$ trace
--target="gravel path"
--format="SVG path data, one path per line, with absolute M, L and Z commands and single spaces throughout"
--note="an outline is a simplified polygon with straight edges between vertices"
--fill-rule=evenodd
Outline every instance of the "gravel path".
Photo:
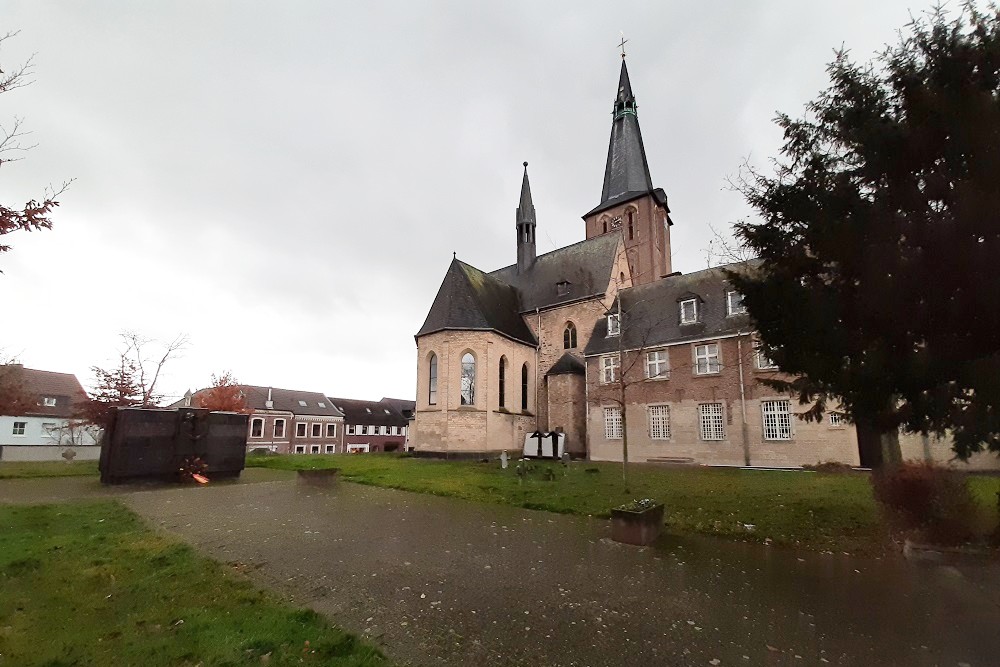
M 206 553 L 247 573 L 258 583 L 329 616 L 335 622 L 372 640 L 401 665 L 971 665 L 996 665 L 1000 651 L 999 568 L 919 566 L 901 561 L 866 560 L 831 554 L 805 554 L 703 538 L 672 539 L 652 550 L 622 546 L 609 541 L 606 522 L 348 484 L 325 490 L 297 485 L 293 477 L 273 471 L 247 470 L 241 483 L 177 488 L 94 488 L 79 480 L 64 479 L 64 497 L 89 497 L 92 493 L 116 495 L 154 524 L 187 540 Z M 60 493 L 50 480 L 0 480 L 0 502 L 55 499 Z

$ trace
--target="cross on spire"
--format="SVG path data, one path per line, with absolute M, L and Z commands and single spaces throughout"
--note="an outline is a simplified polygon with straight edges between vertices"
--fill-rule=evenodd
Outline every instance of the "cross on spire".
M 621 33 L 621 41 L 619 45 L 621 52 L 621 57 L 624 59 L 626 56 L 624 45 L 629 41 L 624 38 L 623 30 Z

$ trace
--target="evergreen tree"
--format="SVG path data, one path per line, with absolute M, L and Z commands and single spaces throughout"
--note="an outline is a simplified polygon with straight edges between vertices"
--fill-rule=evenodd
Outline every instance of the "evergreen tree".
M 784 131 L 784 146 L 773 177 L 751 171 L 741 189 L 761 219 L 737 224 L 737 236 L 754 251 L 761 261 L 731 275 L 759 329 L 767 355 L 797 379 L 787 383 L 811 409 L 805 417 L 819 419 L 829 398 L 841 401 L 858 428 L 863 453 L 867 443 L 878 443 L 867 452 L 874 465 L 899 459 L 897 429 L 953 435 L 956 455 L 963 458 L 984 448 L 1000 452 L 1000 198 L 1000 12 L 994 4 L 982 12 L 969 2 L 953 17 L 940 7 L 910 23 L 895 44 L 868 65 L 857 65 L 842 50 L 828 68 L 831 86 L 809 105 L 802 120 L 780 115 L 776 121 Z

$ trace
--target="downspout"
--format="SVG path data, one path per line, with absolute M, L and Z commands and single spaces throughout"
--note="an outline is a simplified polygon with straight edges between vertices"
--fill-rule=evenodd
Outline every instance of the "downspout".
M 536 420 L 535 431 L 539 431 L 540 427 L 540 413 L 538 401 L 539 390 L 538 383 L 538 371 L 541 335 L 540 328 L 540 312 L 538 307 L 536 307 L 536 337 L 539 342 L 536 346 L 536 358 L 534 366 L 535 394 L 535 406 Z
M 585 456 L 586 460 L 590 460 L 589 419 L 590 408 L 589 399 L 589 367 L 586 356 L 584 356 L 584 363 L 585 371 L 584 375 L 585 391 L 585 416 L 584 431 L 582 435 L 585 447 Z
M 742 423 L 741 427 L 744 458 L 744 463 L 748 468 L 751 464 L 746 406 L 744 376 L 742 350 L 742 331 L 737 331 L 738 360 Z

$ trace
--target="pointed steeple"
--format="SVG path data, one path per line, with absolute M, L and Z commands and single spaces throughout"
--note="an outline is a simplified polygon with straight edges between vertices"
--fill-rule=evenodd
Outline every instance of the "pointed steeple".
M 535 210 L 532 201 L 527 171 L 528 162 L 523 162 L 524 172 L 519 203 L 516 213 L 517 245 L 517 261 L 518 273 L 525 273 L 534 263 L 536 255 L 535 235 L 536 221 Z
M 623 56 L 617 93 L 613 108 L 613 122 L 601 201 L 596 210 L 603 209 L 611 200 L 623 201 L 626 195 L 632 197 L 651 192 L 653 188 L 637 118 L 637 106 L 632 90 L 624 57 Z

